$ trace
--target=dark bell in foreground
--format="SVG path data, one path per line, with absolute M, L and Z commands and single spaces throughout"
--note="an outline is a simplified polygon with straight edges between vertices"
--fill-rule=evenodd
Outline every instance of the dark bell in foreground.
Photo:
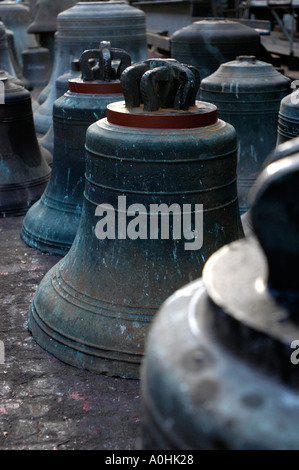
M 298 264 L 299 260 L 298 198 L 299 152 L 272 162 L 261 172 L 251 196 L 251 219 L 255 236 L 236 241 L 223 247 L 212 255 L 205 265 L 202 277 L 174 292 L 165 302 L 157 314 L 149 332 L 141 378 L 143 409 L 142 450 L 299 450 L 298 424 L 299 418 L 299 376 L 298 372 L 299 318 Z

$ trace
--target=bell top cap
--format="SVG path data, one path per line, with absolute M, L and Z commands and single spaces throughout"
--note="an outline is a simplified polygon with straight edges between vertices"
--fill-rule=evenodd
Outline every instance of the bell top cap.
M 0 93 L 4 93 L 4 97 L 0 97 L 4 99 L 0 101 L 4 104 L 12 103 L 24 100 L 31 100 L 31 95 L 29 91 L 25 89 L 22 85 L 18 83 L 18 79 L 12 76 L 5 71 L 0 69 L 0 82 L 4 84 L 4 88 L 0 92 Z M 6 101 L 4 103 L 1 101 Z
M 286 96 L 281 100 L 279 112 L 280 116 L 289 118 L 293 118 L 296 122 L 298 120 L 299 98 L 299 89 L 298 91 L 299 84 L 299 80 L 297 85 L 292 83 L 291 86 L 291 93 Z
M 238 56 L 235 60 L 221 64 L 216 71 L 201 81 L 200 88 L 206 91 L 214 91 L 224 93 L 236 94 L 243 91 L 252 93 L 259 92 L 271 92 L 280 91 L 289 92 L 291 80 L 278 71 L 270 64 L 257 59 L 255 56 Z
M 196 21 L 189 25 L 182 28 L 171 35 L 171 41 L 177 43 L 200 44 L 204 44 L 208 43 L 213 44 L 231 44 L 231 42 L 237 40 L 243 43 L 255 41 L 260 44 L 260 36 L 258 32 L 252 28 L 246 25 L 236 21 L 223 19 L 211 18 L 207 18 L 202 20 Z

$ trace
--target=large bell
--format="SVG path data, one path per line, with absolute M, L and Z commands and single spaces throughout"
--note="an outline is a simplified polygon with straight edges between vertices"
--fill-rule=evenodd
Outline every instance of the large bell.
M 240 22 L 227 19 L 211 18 L 208 18 L 195 22 L 175 32 L 171 37 L 171 56 L 179 61 L 188 63 L 198 68 L 201 72 L 201 79 L 203 79 L 217 70 L 221 64 L 233 60 L 240 55 L 257 55 L 260 59 L 263 54 L 263 49 L 261 45 L 259 33 L 252 28 Z
M 200 89 L 201 99 L 215 104 L 218 109 L 219 117 L 233 125 L 237 133 L 238 139 L 238 192 L 241 215 L 248 210 L 248 193 L 261 169 L 264 159 L 276 146 L 277 136 L 278 113 L 281 101 L 290 91 L 290 79 L 279 72 L 270 64 L 257 60 L 255 56 L 240 56 L 235 60 L 221 65 L 218 70 L 201 82 Z
M 291 93 L 285 97 L 281 100 L 278 118 L 277 141 L 277 145 L 281 144 L 286 141 L 294 138 L 299 136 L 299 92 L 298 88 Z
M 222 245 L 243 236 L 238 206 L 236 180 L 236 135 L 232 126 L 218 119 L 216 106 L 194 101 L 200 80 L 195 69 L 172 60 L 147 60 L 127 68 L 121 75 L 121 84 L 125 101 L 111 103 L 107 108 L 107 117 L 91 125 L 86 134 L 86 165 L 84 197 L 81 218 L 76 237 L 69 252 L 43 279 L 34 297 L 29 319 L 29 328 L 38 344 L 65 362 L 97 372 L 131 378 L 139 378 L 139 367 L 143 357 L 145 339 L 150 322 L 161 303 L 175 289 L 200 274 L 207 258 Z
M 142 11 L 121 1 L 113 2 L 106 2 L 80 2 L 73 7 L 59 14 L 57 18 L 56 49 L 53 71 L 48 85 L 42 92 L 39 99 L 43 101 L 41 106 L 34 112 L 34 118 L 36 129 L 39 134 L 44 134 L 49 130 L 52 120 L 52 110 L 56 95 L 55 82 L 57 78 L 69 70 L 72 59 L 78 58 L 83 50 L 97 48 L 101 40 L 111 41 L 114 47 L 126 49 L 134 62 L 147 58 L 145 15 Z
M 22 51 L 28 47 L 39 46 L 34 35 L 28 34 L 27 29 L 30 23 L 31 19 L 30 7 L 26 4 L 18 2 L 14 0 L 2 0 L 0 3 L 0 17 L 6 27 L 14 33 L 14 39 L 18 62 L 21 69 L 22 67 Z
M 54 59 L 54 36 L 57 29 L 57 18 L 58 14 L 65 10 L 70 8 L 76 4 L 78 0 L 38 0 L 35 7 L 35 14 L 33 22 L 29 24 L 27 31 L 32 35 L 38 34 L 39 36 L 40 45 L 48 49 L 51 55 L 52 62 Z
M 31 205 L 39 199 L 45 188 L 50 176 L 50 169 L 38 144 L 35 132 L 32 112 L 30 92 L 17 84 L 14 78 L 9 76 L 5 71 L 0 71 L 0 95 L 1 99 L 0 110 L 0 146 L 1 150 L 0 159 L 1 170 L 0 183 L 0 217 L 17 216 L 23 214 L 28 210 Z
M 257 238 L 237 241 L 222 248 L 207 261 L 201 278 L 175 292 L 163 305 L 157 315 L 148 336 L 146 353 L 141 376 L 143 417 L 141 449 L 197 450 L 299 450 L 298 426 L 299 410 L 298 340 L 299 336 L 298 312 L 299 308 L 298 276 L 299 258 L 298 205 L 299 154 L 271 163 L 259 176 L 252 198 L 252 219 Z
M 106 108 L 109 103 L 123 99 L 119 79 L 121 73 L 131 62 L 129 55 L 119 49 L 110 49 L 110 42 L 101 42 L 101 49 L 87 50 L 81 55 L 80 59 L 82 78 L 74 78 L 69 80 L 69 91 L 60 98 L 54 102 L 53 115 L 54 148 L 53 157 L 53 166 L 50 181 L 42 197 L 27 213 L 23 222 L 21 237 L 28 245 L 41 251 L 57 255 L 65 255 L 69 250 L 74 240 L 80 220 L 83 199 L 85 164 L 85 153 L 84 149 L 86 132 L 87 128 L 94 122 L 106 116 Z M 111 61 L 121 61 L 116 71 L 111 65 Z M 91 68 L 89 59 L 97 58 L 97 64 Z

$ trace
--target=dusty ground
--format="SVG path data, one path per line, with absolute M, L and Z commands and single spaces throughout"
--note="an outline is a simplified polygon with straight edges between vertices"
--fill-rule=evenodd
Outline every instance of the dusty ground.
M 27 330 L 27 318 L 31 300 L 43 276 L 60 258 L 44 254 L 27 246 L 19 237 L 23 218 L 0 219 L 0 341 L 3 341 L 5 349 L 5 364 L 0 366 L 0 449 L 5 450 L 134 450 L 138 443 L 140 420 L 139 381 L 105 377 L 74 368 L 59 361 L 38 346 Z

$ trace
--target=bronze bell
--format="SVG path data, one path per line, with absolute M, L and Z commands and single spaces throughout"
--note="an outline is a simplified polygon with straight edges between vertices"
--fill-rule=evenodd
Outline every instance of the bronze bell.
M 0 16 L 1 20 L 5 25 L 5 27 L 13 32 L 17 58 L 18 64 L 22 70 L 22 51 L 29 47 L 39 46 L 34 35 L 28 34 L 27 29 L 30 23 L 31 17 L 30 9 L 28 5 L 23 3 L 18 2 L 14 0 L 5 0 L 0 2 Z
M 48 49 L 41 47 L 37 45 L 37 46 L 28 47 L 22 51 L 22 59 L 23 67 L 22 69 L 23 75 L 31 84 L 33 88 L 45 87 L 50 79 L 52 68 L 52 64 L 50 54 Z
M 37 0 L 35 8 L 35 15 L 32 23 L 28 27 L 27 31 L 33 36 L 38 33 L 40 45 L 48 49 L 50 53 L 51 59 L 53 62 L 55 57 L 54 36 L 57 29 L 57 17 L 59 13 L 74 6 L 78 2 L 75 0 Z
M 71 66 L 71 70 L 56 79 L 56 100 L 62 96 L 68 91 L 69 85 L 69 80 L 73 78 L 79 78 L 81 74 L 80 68 L 80 64 L 79 59 L 73 59 Z M 40 144 L 46 149 L 53 155 L 54 149 L 54 138 L 53 119 L 51 125 L 51 126 L 45 135 L 41 136 L 39 139 Z
M 10 75 L 16 78 L 21 86 L 28 88 L 30 88 L 30 85 L 21 75 L 19 68 L 14 66 L 18 63 L 14 60 L 13 41 L 13 36 L 5 27 L 4 23 L 0 20 L 0 68 L 5 71 Z
M 277 137 L 277 145 L 281 144 L 286 141 L 294 138 L 299 136 L 299 91 L 297 86 L 296 89 L 282 99 L 280 105 L 278 118 Z M 293 89 L 293 84 L 291 86 Z
M 34 88 L 28 79 L 24 77 L 17 53 L 15 45 L 14 33 L 6 28 L 5 29 L 10 60 L 11 61 L 15 76 L 17 77 L 22 85 L 23 86 L 30 91 Z
M 38 34 L 46 32 L 50 32 L 54 34 L 57 30 L 57 17 L 59 13 L 74 6 L 78 2 L 75 0 L 37 0 L 35 10 L 35 15 L 34 20 L 28 27 L 28 32 L 31 33 Z
M 102 41 L 99 49 L 87 50 L 80 57 L 81 78 L 73 78 L 69 80 L 69 90 L 60 98 L 54 102 L 53 111 L 53 125 L 54 141 L 53 164 L 50 180 L 45 191 L 39 201 L 35 203 L 27 213 L 24 219 L 21 233 L 21 237 L 29 246 L 51 254 L 64 255 L 68 252 L 74 240 L 80 219 L 83 199 L 85 164 L 85 154 L 84 150 L 86 131 L 90 124 L 106 116 L 106 106 L 112 101 L 123 100 L 119 78 L 123 70 L 131 64 L 130 56 L 123 50 L 111 48 L 110 42 Z M 117 70 L 111 65 L 112 61 L 119 61 Z M 89 59 L 97 59 L 95 66 L 91 67 Z
M 171 57 L 191 64 L 201 70 L 201 80 L 215 72 L 219 67 L 223 63 L 234 60 L 238 55 L 257 55 L 259 59 L 264 53 L 261 43 L 259 33 L 254 29 L 242 23 L 232 19 L 216 18 L 206 18 L 195 22 L 175 32 L 171 37 Z
M 31 96 L 29 91 L 17 84 L 14 78 L 9 76 L 5 71 L 0 71 L 0 95 L 1 99 L 0 110 L 0 143 L 1 151 L 0 160 L 1 170 L 0 193 L 0 217 L 16 216 L 24 214 L 34 202 L 36 202 L 44 191 L 50 175 L 50 169 L 46 162 L 44 155 L 39 146 L 36 136 L 34 127 L 31 103 Z
M 141 376 L 142 390 L 142 450 L 298 450 L 299 390 L 298 362 L 299 328 L 299 292 L 298 285 L 299 253 L 298 206 L 299 152 L 269 164 L 261 173 L 251 194 L 252 221 L 257 238 L 239 240 L 220 249 L 207 261 L 201 278 L 177 291 L 162 305 L 149 332 L 145 357 Z
M 176 288 L 199 276 L 207 258 L 220 246 L 243 236 L 237 198 L 236 173 L 236 133 L 232 126 L 217 118 L 217 108 L 212 104 L 194 101 L 199 85 L 199 75 L 196 69 L 169 59 L 140 62 L 126 68 L 120 79 L 125 100 L 107 105 L 107 116 L 91 125 L 86 132 L 86 159 L 85 186 L 81 218 L 75 239 L 69 252 L 43 279 L 34 297 L 29 319 L 29 328 L 34 338 L 42 347 L 67 363 L 97 372 L 137 379 L 144 351 L 144 343 L 149 325 L 160 303 Z
M 55 83 L 57 78 L 68 71 L 72 60 L 78 58 L 84 49 L 97 48 L 101 40 L 111 41 L 114 47 L 124 49 L 130 54 L 133 63 L 144 59 L 148 56 L 146 38 L 145 14 L 140 10 L 121 1 L 116 2 L 104 1 L 102 2 L 79 2 L 73 7 L 59 14 L 57 18 L 57 32 L 55 36 L 56 50 L 52 74 L 49 83 L 41 93 L 38 99 L 41 105 L 34 113 L 34 119 L 37 133 L 44 135 L 49 130 L 52 120 L 52 110 L 56 95 Z
M 265 157 L 276 147 L 278 115 L 281 100 L 290 92 L 290 79 L 279 72 L 270 64 L 259 60 L 254 56 L 239 56 L 235 60 L 221 64 L 217 71 L 201 81 L 200 92 L 201 99 L 215 104 L 218 109 L 219 117 L 233 125 L 237 133 L 238 141 L 238 192 L 241 215 L 248 210 L 248 194 L 260 171 Z

